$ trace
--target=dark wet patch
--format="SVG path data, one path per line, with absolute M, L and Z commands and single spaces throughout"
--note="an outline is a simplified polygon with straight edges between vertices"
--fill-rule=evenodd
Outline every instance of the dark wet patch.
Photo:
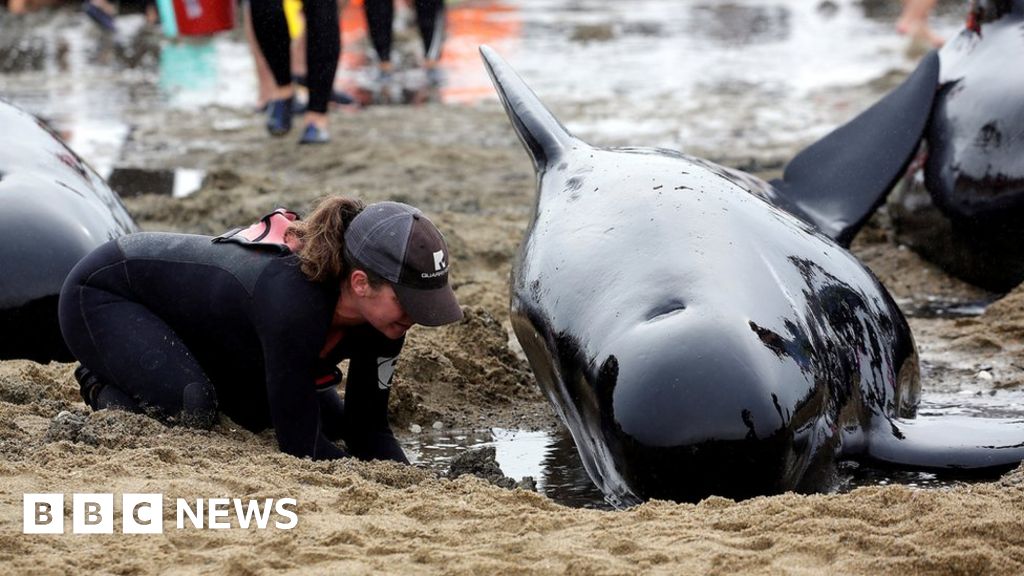
M 717 3 L 694 7 L 697 19 L 702 24 L 693 32 L 723 45 L 737 45 L 741 46 L 783 40 L 791 35 L 791 12 L 786 6 L 747 6 L 731 3 Z
M 603 23 L 599 24 L 587 24 L 577 25 L 573 30 L 570 36 L 570 40 L 576 42 L 602 42 L 609 41 L 615 38 L 615 27 L 610 23 Z
M 132 197 L 149 194 L 182 197 L 186 196 L 200 188 L 205 177 L 204 172 L 180 169 L 152 169 L 128 167 L 115 167 L 108 178 L 108 185 L 122 197 Z

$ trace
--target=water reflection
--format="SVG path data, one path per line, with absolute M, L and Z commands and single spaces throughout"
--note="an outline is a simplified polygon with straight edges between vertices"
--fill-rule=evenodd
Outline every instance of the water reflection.
M 461 452 L 487 446 L 495 446 L 496 459 L 504 474 L 518 481 L 527 476 L 534 477 L 539 492 L 561 504 L 573 507 L 603 509 L 611 509 L 602 494 L 590 480 L 580 460 L 571 436 L 567 431 L 561 429 L 553 433 L 538 431 L 510 430 L 496 428 L 491 430 L 463 432 L 451 431 L 419 434 L 402 439 L 403 447 L 413 463 L 422 464 L 434 471 L 446 473 L 453 457 Z
M 994 299 L 964 301 L 964 300 L 934 296 L 922 296 L 904 299 L 897 300 L 897 304 L 907 317 L 922 318 L 959 318 L 980 316 Z

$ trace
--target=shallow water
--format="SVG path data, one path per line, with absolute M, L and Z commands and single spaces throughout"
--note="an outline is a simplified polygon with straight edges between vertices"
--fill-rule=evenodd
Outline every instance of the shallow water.
M 534 477 L 539 491 L 558 503 L 574 507 L 612 509 L 586 473 L 570 434 L 564 428 L 552 433 L 541 431 L 509 430 L 496 428 L 489 431 L 431 431 L 407 436 L 402 440 L 403 447 L 413 462 L 442 473 L 447 472 L 451 459 L 463 451 L 492 445 L 496 451 L 496 460 L 506 476 L 519 480 L 526 476 Z M 919 414 L 930 416 L 956 415 L 986 418 L 1008 418 L 1024 420 L 1024 389 L 994 390 L 973 386 L 968 382 L 953 390 L 930 390 L 925 394 L 919 407 Z M 972 480 L 926 472 L 874 468 L 852 462 L 844 462 L 839 464 L 836 492 L 847 492 L 861 486 L 898 484 L 921 489 L 941 489 Z

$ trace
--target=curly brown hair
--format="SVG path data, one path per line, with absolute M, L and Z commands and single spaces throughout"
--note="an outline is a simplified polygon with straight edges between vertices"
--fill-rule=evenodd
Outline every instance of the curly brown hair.
M 348 274 L 351 266 L 346 260 L 344 254 L 344 234 L 350 223 L 366 206 L 361 200 L 339 196 L 331 196 L 320 200 L 312 212 L 305 219 L 292 222 L 285 234 L 298 241 L 299 247 L 296 252 L 301 262 L 300 267 L 302 271 L 310 280 L 319 282 L 339 280 Z

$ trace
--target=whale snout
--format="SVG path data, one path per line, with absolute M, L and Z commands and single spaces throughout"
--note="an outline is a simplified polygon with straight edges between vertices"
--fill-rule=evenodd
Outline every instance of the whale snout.
M 790 417 L 772 388 L 777 375 L 741 343 L 727 337 L 653 345 L 642 338 L 605 362 L 599 384 L 603 389 L 611 421 L 603 429 L 616 461 L 618 472 L 633 493 L 641 497 L 680 500 L 697 500 L 709 494 L 740 498 L 792 488 L 804 460 L 794 440 Z

